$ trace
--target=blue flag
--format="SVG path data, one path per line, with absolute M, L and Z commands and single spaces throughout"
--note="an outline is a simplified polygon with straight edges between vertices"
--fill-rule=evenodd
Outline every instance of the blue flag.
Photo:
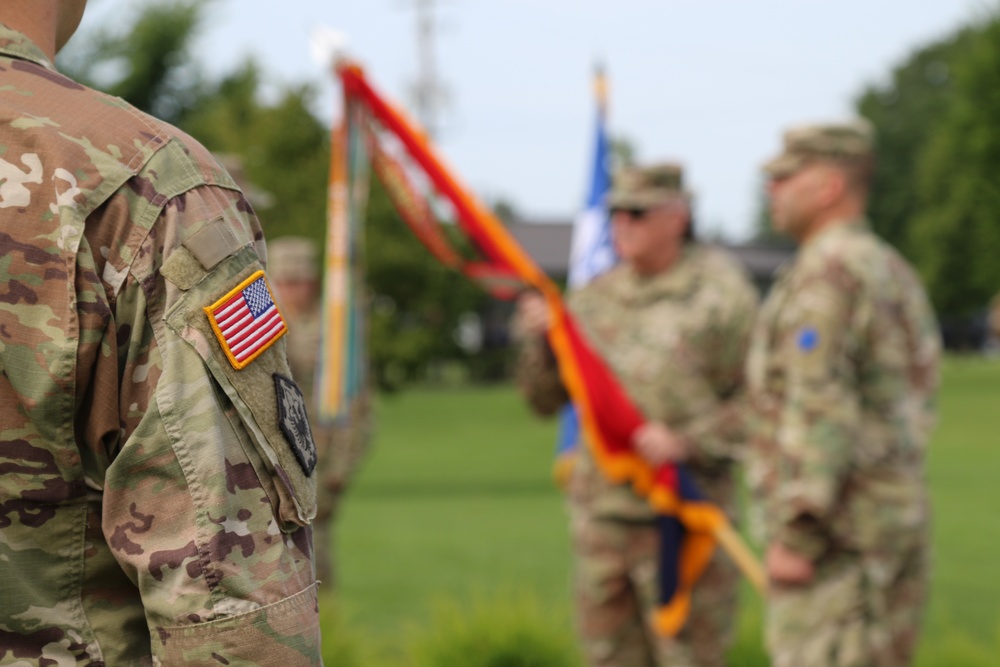
M 571 246 L 568 279 L 569 289 L 578 288 L 612 267 L 617 260 L 611 236 L 610 215 L 605 201 L 611 185 L 610 159 L 611 155 L 607 127 L 607 85 L 603 70 L 599 67 L 595 76 L 595 91 L 597 103 L 594 150 L 589 187 L 585 205 L 575 219 Z M 567 480 L 572 466 L 572 459 L 580 438 L 580 426 L 576 410 L 571 403 L 565 407 L 561 416 L 554 475 L 563 486 Z
M 606 203 L 606 197 L 611 184 L 610 163 L 611 156 L 606 124 L 607 119 L 606 84 L 603 71 L 597 71 L 595 84 L 597 99 L 597 110 L 594 157 L 590 175 L 590 183 L 585 205 L 575 220 L 571 245 L 568 283 L 570 288 L 580 287 L 595 277 L 611 268 L 617 260 L 611 237 L 610 219 Z

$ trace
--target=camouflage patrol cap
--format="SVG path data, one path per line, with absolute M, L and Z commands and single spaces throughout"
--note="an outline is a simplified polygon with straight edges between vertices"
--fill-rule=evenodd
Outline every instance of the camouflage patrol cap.
M 305 238 L 288 236 L 279 238 L 268 242 L 267 247 L 268 260 L 267 267 L 268 276 L 274 281 L 309 281 L 318 279 L 319 275 L 317 263 L 317 247 L 311 240 Z
M 785 132 L 783 152 L 765 163 L 762 168 L 772 178 L 783 178 L 791 175 L 810 162 L 818 160 L 862 160 L 872 157 L 874 130 L 869 122 L 859 119 L 851 122 L 802 125 L 791 128 Z
M 608 206 L 612 209 L 648 209 L 675 199 L 688 199 L 689 195 L 683 188 L 683 168 L 677 163 L 662 163 L 645 167 L 632 167 L 623 169 L 615 175 L 611 191 L 608 197 Z

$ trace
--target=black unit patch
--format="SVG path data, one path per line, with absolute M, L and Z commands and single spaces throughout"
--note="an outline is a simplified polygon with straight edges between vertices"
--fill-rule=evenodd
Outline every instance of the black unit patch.
M 297 385 L 294 381 L 275 372 L 273 376 L 275 383 L 280 428 L 306 476 L 310 476 L 314 470 L 317 462 L 317 452 L 307 415 L 304 397 Z

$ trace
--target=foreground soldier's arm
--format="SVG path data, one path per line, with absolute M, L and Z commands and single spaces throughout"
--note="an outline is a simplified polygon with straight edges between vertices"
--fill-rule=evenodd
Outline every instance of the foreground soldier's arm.
M 830 533 L 828 520 L 837 503 L 858 436 L 861 413 L 851 352 L 861 342 L 853 339 L 853 321 L 866 315 L 855 311 L 861 285 L 840 262 L 832 258 L 824 258 L 797 268 L 778 334 L 778 352 L 787 369 L 784 401 L 777 432 L 777 441 L 782 463 L 779 467 L 778 494 L 773 505 L 777 512 L 775 542 L 808 559 L 815 560 L 827 549 Z
M 314 511 L 313 444 L 288 369 L 256 247 L 261 230 L 231 178 L 199 143 L 117 99 L 89 89 L 56 72 L 53 55 L 78 25 L 85 0 L 35 0 L 0 3 L 0 113 L 7 169 L 0 195 L 0 233 L 7 303 L 0 311 L 0 562 L 0 663 L 30 665 L 320 665 L 318 623 L 308 524 Z M 231 296 L 256 316 L 240 319 L 217 338 L 205 309 Z M 232 365 L 222 344 L 243 345 L 234 357 Z
M 280 378 L 290 378 L 282 339 L 275 342 L 241 370 L 235 370 L 213 330 L 206 310 L 263 270 L 256 243 L 262 238 L 256 219 L 237 190 L 204 184 L 187 190 L 181 178 L 172 181 L 166 175 L 191 166 L 171 159 L 177 153 L 164 148 L 136 180 L 135 186 L 111 198 L 106 214 L 118 213 L 149 229 L 125 277 L 115 307 L 120 368 L 121 447 L 106 472 L 102 525 L 113 555 L 132 583 L 138 587 L 155 657 L 163 664 L 319 665 L 319 632 L 309 523 L 315 513 L 315 460 L 308 428 L 289 414 L 295 391 Z M 181 181 L 180 192 L 157 192 L 157 184 Z

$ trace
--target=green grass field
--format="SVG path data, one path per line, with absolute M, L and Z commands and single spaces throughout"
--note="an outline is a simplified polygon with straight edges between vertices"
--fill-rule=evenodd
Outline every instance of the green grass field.
M 339 578 L 336 596 L 325 595 L 324 627 L 331 644 L 349 640 L 375 655 L 356 664 L 403 664 L 414 637 L 426 634 L 448 614 L 470 614 L 493 605 L 538 607 L 555 633 L 570 637 L 569 554 L 562 497 L 551 481 L 550 470 L 555 424 L 534 418 L 510 387 L 413 391 L 380 401 L 375 449 L 343 505 L 337 534 Z M 999 665 L 1000 659 L 1000 575 L 995 571 L 1000 545 L 1000 491 L 993 479 L 1000 467 L 1000 362 L 958 357 L 946 362 L 939 424 L 928 467 L 934 506 L 934 571 L 931 603 L 918 663 L 925 666 Z M 741 611 L 739 640 L 731 658 L 734 665 L 767 665 L 759 639 L 761 608 L 753 593 L 746 589 Z

